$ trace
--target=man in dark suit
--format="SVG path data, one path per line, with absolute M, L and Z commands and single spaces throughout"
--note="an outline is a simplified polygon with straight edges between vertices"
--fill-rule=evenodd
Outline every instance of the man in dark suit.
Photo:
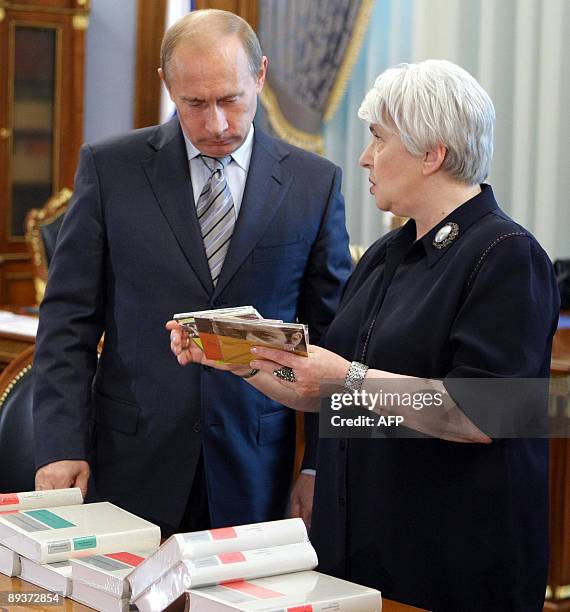
M 177 117 L 167 123 L 82 148 L 73 199 L 61 229 L 41 310 L 35 362 L 34 423 L 38 489 L 79 485 L 92 498 L 107 499 L 160 524 L 167 532 L 282 518 L 287 508 L 295 446 L 294 413 L 270 400 L 233 375 L 194 366 L 182 370 L 170 353 L 164 323 L 174 312 L 253 304 L 264 317 L 308 322 L 313 343 L 331 319 L 350 268 L 339 169 L 323 159 L 269 137 L 251 124 L 268 65 L 254 33 L 242 19 L 223 11 L 200 11 L 189 14 L 168 30 L 163 42 L 160 74 L 177 108 Z M 203 223 L 204 210 L 221 203 L 228 206 L 224 220 L 211 223 L 229 234 L 213 250 Z M 292 507 L 306 518 L 310 517 L 313 475 L 302 475 L 294 486 Z M 98 361 L 96 347 L 104 331 L 104 348 Z M 313 458 L 305 456 L 305 467 L 311 468 Z

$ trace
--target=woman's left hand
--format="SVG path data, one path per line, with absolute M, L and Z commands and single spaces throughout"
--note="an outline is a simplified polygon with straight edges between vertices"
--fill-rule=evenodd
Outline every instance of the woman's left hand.
M 351 362 L 334 353 L 318 346 L 310 346 L 309 351 L 309 358 L 304 357 L 288 352 L 259 346 L 252 349 L 254 360 L 250 364 L 252 368 L 258 369 L 274 375 L 275 379 L 285 387 L 295 391 L 300 397 L 317 397 L 321 395 L 320 390 L 322 380 L 343 384 Z M 275 375 L 275 371 L 283 367 L 292 368 L 295 382 L 284 380 Z

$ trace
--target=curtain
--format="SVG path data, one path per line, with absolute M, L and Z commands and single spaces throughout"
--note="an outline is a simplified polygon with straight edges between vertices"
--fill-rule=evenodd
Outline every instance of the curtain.
M 259 0 L 258 33 L 263 50 L 270 60 L 270 67 L 262 98 L 266 118 L 277 135 L 292 143 L 317 152 L 323 152 L 322 123 L 333 114 L 341 97 L 365 31 L 373 0 L 296 0 L 290 3 L 279 0 Z
M 379 215 L 367 190 L 366 173 L 357 167 L 358 157 L 369 136 L 356 117 L 358 106 L 377 75 L 388 66 L 404 61 L 418 61 L 429 58 L 448 59 L 461 65 L 473 74 L 491 95 L 497 111 L 494 158 L 489 179 L 503 209 L 516 220 L 533 232 L 552 258 L 570 257 L 570 123 L 567 110 L 570 106 L 570 4 L 567 0 L 481 0 L 477 2 L 465 2 L 461 0 L 376 0 L 367 35 L 344 97 L 335 116 L 325 125 L 325 154 L 344 169 L 343 191 L 345 195 L 351 241 L 368 245 L 389 228 L 388 215 Z

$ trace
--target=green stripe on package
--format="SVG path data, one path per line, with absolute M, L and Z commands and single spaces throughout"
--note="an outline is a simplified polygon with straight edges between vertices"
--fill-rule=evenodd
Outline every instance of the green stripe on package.
M 73 546 L 74 550 L 84 550 L 92 548 L 96 548 L 97 544 L 96 537 L 94 536 L 87 536 L 85 537 L 79 537 L 73 539 Z
M 44 509 L 34 510 L 26 511 L 25 514 L 29 515 L 42 523 L 54 529 L 58 529 L 70 527 L 75 527 L 74 524 L 66 520 L 54 513 L 48 510 Z

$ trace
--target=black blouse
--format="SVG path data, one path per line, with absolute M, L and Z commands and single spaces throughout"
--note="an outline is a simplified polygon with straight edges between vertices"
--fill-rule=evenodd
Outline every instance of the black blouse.
M 386 597 L 433 610 L 474 611 L 541 610 L 546 586 L 548 526 L 548 448 L 545 439 L 496 439 L 489 445 L 455 443 L 432 438 L 416 439 L 321 439 L 311 537 L 317 549 L 320 570 L 380 589 Z M 361 361 L 372 368 L 427 378 L 536 378 L 549 376 L 550 351 L 559 311 L 559 296 L 549 258 L 534 238 L 499 209 L 490 186 L 482 184 L 482 192 L 455 210 L 418 242 L 413 220 L 381 239 L 366 252 L 350 280 L 336 317 L 327 331 L 324 346 L 351 360 Z M 444 248 L 436 249 L 432 242 L 439 229 L 451 221 L 459 226 L 458 236 Z

